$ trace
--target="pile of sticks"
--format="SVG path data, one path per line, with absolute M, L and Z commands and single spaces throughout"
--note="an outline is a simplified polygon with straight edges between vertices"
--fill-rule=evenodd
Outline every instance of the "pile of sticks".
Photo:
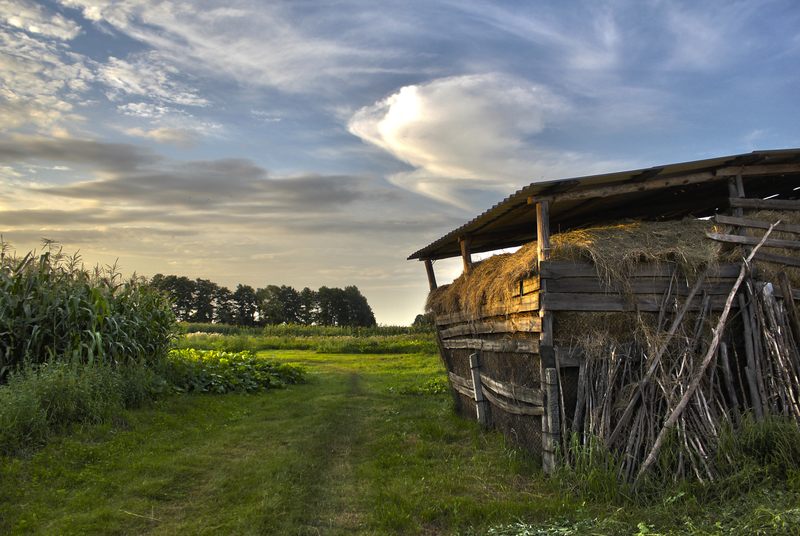
M 576 409 L 571 423 L 562 422 L 563 451 L 568 464 L 574 454 L 567 447 L 568 437 L 577 437 L 584 446 L 597 437 L 615 455 L 620 479 L 636 483 L 651 471 L 672 479 L 691 478 L 706 481 L 717 479 L 716 449 L 723 426 L 737 427 L 744 413 L 751 411 L 758 420 L 770 415 L 791 416 L 800 421 L 800 355 L 796 344 L 800 339 L 800 324 L 787 277 L 780 277 L 781 300 L 777 299 L 772 284 L 756 281 L 748 268 L 760 245 L 755 247 L 745 261 L 721 313 L 711 311 L 709 298 L 702 291 L 705 274 L 701 274 L 684 301 L 666 291 L 654 334 L 624 343 L 608 342 L 599 349 L 595 343 L 591 352 L 584 352 L 578 383 Z M 771 229 L 763 237 L 761 244 L 768 238 Z

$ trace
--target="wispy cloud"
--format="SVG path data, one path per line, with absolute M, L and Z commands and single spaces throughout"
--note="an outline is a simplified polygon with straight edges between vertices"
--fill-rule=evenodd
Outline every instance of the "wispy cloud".
M 0 0 L 0 19 L 10 26 L 31 33 L 63 40 L 70 40 L 74 38 L 80 33 L 81 29 L 79 25 L 73 21 L 65 18 L 60 14 L 49 11 L 37 4 L 23 0 Z
M 208 100 L 200 96 L 196 90 L 181 82 L 176 79 L 180 74 L 177 68 L 164 61 L 158 53 L 152 51 L 146 53 L 138 54 L 123 60 L 115 57 L 109 58 L 98 70 L 98 80 L 107 86 L 110 99 L 115 100 L 121 97 L 146 97 L 158 103 L 165 105 L 194 106 L 208 106 Z

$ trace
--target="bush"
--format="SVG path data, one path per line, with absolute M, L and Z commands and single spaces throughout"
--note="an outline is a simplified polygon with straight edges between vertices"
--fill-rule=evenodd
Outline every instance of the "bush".
M 259 358 L 250 352 L 237 352 L 206 351 L 191 349 L 176 349 L 169 353 L 166 375 L 176 390 L 183 392 L 198 392 L 223 393 L 235 391 L 251 392 L 282 387 L 288 384 L 305 382 L 305 371 L 299 367 Z
M 97 423 L 108 422 L 119 415 L 125 408 L 137 407 L 165 389 L 164 381 L 153 370 L 142 364 L 131 364 L 118 367 L 105 364 L 87 365 L 63 362 L 53 362 L 37 366 L 28 366 L 10 376 L 7 384 L 0 387 L 0 453 L 11 454 L 34 449 L 44 444 L 51 435 L 64 432 L 77 423 Z
M 174 318 L 166 298 L 135 277 L 123 282 L 114 267 L 89 271 L 84 269 L 78 256 L 68 257 L 49 244 L 43 254 L 28 253 L 21 259 L 9 254 L 7 244 L 0 242 L 0 383 L 10 373 L 19 369 L 23 363 L 38 364 L 55 361 L 91 363 L 155 363 L 163 358 L 174 335 Z

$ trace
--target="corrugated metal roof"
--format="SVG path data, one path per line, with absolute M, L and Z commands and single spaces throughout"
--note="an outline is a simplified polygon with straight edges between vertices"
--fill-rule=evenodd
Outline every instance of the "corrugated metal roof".
M 528 203 L 528 199 L 550 201 L 550 219 L 551 233 L 632 218 L 653 220 L 708 216 L 728 206 L 728 192 L 727 179 L 741 172 L 748 197 L 787 196 L 795 197 L 794 188 L 800 187 L 800 148 L 748 153 L 619 172 L 533 183 L 519 190 L 472 220 L 412 254 L 408 259 L 441 259 L 460 255 L 459 237 L 469 236 L 471 252 L 487 251 L 524 244 L 536 238 L 535 211 Z

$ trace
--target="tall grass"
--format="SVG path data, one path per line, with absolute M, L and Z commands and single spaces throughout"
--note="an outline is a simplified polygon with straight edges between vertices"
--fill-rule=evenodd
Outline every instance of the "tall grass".
M 437 349 L 433 333 L 393 335 L 354 336 L 350 335 L 328 336 L 254 335 L 239 334 L 233 335 L 225 335 L 218 333 L 199 333 L 188 333 L 175 342 L 176 348 L 190 348 L 234 352 L 282 349 L 303 350 L 312 350 L 320 353 L 383 354 L 436 353 Z
M 115 366 L 105 363 L 86 364 L 61 362 L 54 362 L 35 366 L 29 366 L 10 376 L 8 384 L 0 386 L 0 454 L 14 454 L 34 450 L 46 442 L 49 437 L 66 431 L 76 424 L 109 422 L 118 417 L 125 408 L 137 407 L 165 390 L 166 383 L 153 369 L 142 364 Z
M 216 333 L 226 335 L 260 335 L 272 337 L 361 337 L 407 335 L 433 333 L 432 327 L 422 326 L 377 326 L 369 327 L 306 325 L 292 324 L 268 325 L 261 327 L 252 327 L 213 323 L 179 323 L 180 328 L 183 333 Z
M 166 298 L 135 277 L 124 281 L 115 268 L 85 270 L 78 255 L 68 256 L 52 244 L 46 244 L 43 253 L 30 252 L 20 258 L 12 254 L 7 244 L 0 241 L 0 384 L 12 372 L 20 369 L 24 363 L 35 364 L 57 361 L 67 361 L 71 363 L 88 363 L 103 362 L 115 364 L 134 362 L 154 363 L 164 357 L 174 334 L 174 318 Z

